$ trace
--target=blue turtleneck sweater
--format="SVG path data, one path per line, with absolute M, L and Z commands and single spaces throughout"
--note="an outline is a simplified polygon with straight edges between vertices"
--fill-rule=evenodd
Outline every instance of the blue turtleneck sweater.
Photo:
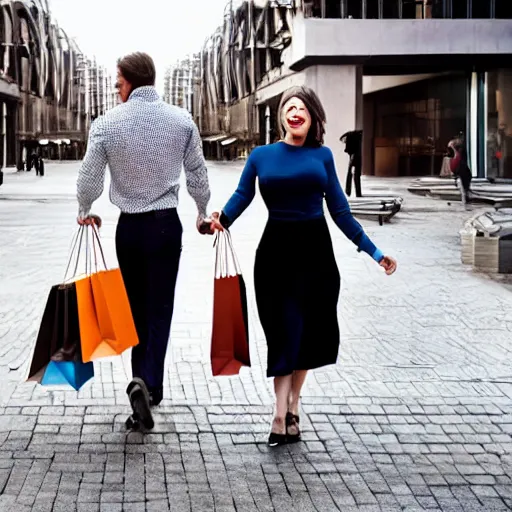
M 290 145 L 282 141 L 274 144 L 258 147 L 251 152 L 241 176 L 238 188 L 223 209 L 223 223 L 231 225 L 251 203 L 255 195 L 255 183 L 258 178 L 261 195 L 269 211 L 269 218 L 284 221 L 296 221 L 317 219 L 324 216 L 323 203 L 324 197 L 331 216 L 340 229 L 360 250 L 367 253 L 379 263 L 384 255 L 370 240 L 359 223 L 352 216 L 348 202 L 341 188 L 336 172 L 332 153 L 330 149 L 324 146 L 315 148 Z

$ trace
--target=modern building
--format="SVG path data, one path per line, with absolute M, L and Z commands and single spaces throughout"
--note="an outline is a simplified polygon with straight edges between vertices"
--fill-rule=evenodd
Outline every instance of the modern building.
M 164 80 L 164 91 L 163 100 L 169 103 L 184 108 L 189 111 L 197 123 L 199 119 L 199 97 L 197 93 L 199 89 L 199 85 L 201 77 L 200 72 L 200 54 L 195 54 L 177 62 L 167 68 Z
M 340 136 L 350 130 L 363 129 L 363 172 L 380 176 L 439 175 L 448 141 L 462 133 L 467 141 L 471 167 L 475 176 L 512 177 L 512 0 L 249 0 L 227 3 L 222 27 L 207 40 L 202 52 L 202 87 L 200 91 L 204 106 L 200 125 L 204 139 L 220 146 L 227 141 L 235 146 L 237 155 L 245 155 L 254 145 L 272 142 L 276 136 L 277 108 L 282 92 L 292 85 L 308 85 L 317 92 L 327 111 L 326 143 L 334 152 L 339 174 L 344 176 L 348 162 Z
M 15 166 L 22 168 L 29 155 L 37 151 L 47 158 L 81 158 L 84 152 L 91 119 L 108 108 L 106 97 L 112 102 L 112 82 L 104 71 L 83 55 L 76 43 L 53 20 L 46 0 L 3 0 L 0 6 L 0 103 L 1 120 L 0 166 Z

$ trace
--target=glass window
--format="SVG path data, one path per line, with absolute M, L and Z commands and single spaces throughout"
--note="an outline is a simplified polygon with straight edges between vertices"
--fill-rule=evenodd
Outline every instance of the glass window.
M 445 16 L 445 5 L 447 4 L 448 0 L 432 0 L 430 10 L 430 16 L 428 17 L 437 18 L 444 18 Z
M 506 69 L 502 69 L 487 73 L 487 174 L 490 177 L 507 178 L 512 178 L 512 70 Z
M 467 19 L 468 17 L 468 0 L 452 0 L 452 17 L 455 18 L 460 18 Z
M 402 0 L 402 19 L 411 19 L 422 18 L 423 16 L 422 12 L 424 3 L 423 4 L 423 0 Z
M 397 154 L 397 167 L 394 175 L 410 176 L 415 175 L 435 175 L 441 172 L 448 142 L 460 133 L 466 131 L 466 79 L 464 75 L 453 75 L 445 77 L 434 78 L 377 92 L 371 95 L 375 106 L 375 136 L 380 148 L 384 148 Z
M 326 0 L 326 18 L 334 18 L 338 19 L 341 18 L 341 1 L 339 0 Z
M 512 19 L 512 0 L 495 0 L 495 14 L 496 18 L 507 19 Z
M 367 0 L 366 7 L 366 18 L 371 19 L 378 19 L 379 17 L 379 0 Z
M 362 17 L 362 0 L 347 0 L 347 17 L 351 17 L 355 19 L 361 19 Z
M 399 17 L 399 2 L 402 0 L 383 0 L 383 17 L 389 19 L 398 19 Z
M 491 14 L 491 0 L 472 0 L 472 18 L 477 19 L 485 19 L 490 18 Z

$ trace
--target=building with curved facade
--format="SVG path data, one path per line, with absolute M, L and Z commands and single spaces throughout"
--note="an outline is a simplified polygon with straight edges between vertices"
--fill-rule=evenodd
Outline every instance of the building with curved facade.
M 210 145 L 218 146 L 220 157 L 228 157 L 227 147 L 236 147 L 230 154 L 245 155 L 256 145 L 272 142 L 276 136 L 276 110 L 282 91 L 293 85 L 308 85 L 318 93 L 328 113 L 326 143 L 333 149 L 339 173 L 343 175 L 349 161 L 339 137 L 350 130 L 363 130 L 364 173 L 384 176 L 439 175 L 448 140 L 463 133 L 467 144 L 473 174 L 480 176 L 512 177 L 512 0 L 248 0 L 227 2 L 222 25 L 206 41 L 201 53 L 201 84 L 199 92 L 202 106 L 199 124 L 207 152 Z
M 92 60 L 83 55 L 78 46 L 52 18 L 47 3 L 42 0 L 3 0 L 0 5 L 0 36 L 2 43 L 0 50 L 0 109 L 1 129 L 0 162 L 2 166 L 15 166 L 22 168 L 28 154 L 39 151 L 45 158 L 82 158 L 84 151 L 91 119 L 102 113 L 114 103 L 112 81 L 105 71 Z

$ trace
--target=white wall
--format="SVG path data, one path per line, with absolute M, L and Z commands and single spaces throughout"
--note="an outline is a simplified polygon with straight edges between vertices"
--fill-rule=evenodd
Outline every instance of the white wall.
M 357 129 L 362 129 L 363 120 L 362 71 L 361 67 L 357 66 L 320 65 L 308 67 L 305 71 L 305 85 L 312 88 L 318 95 L 326 112 L 327 119 L 325 143 L 333 152 L 337 171 L 341 181 L 345 180 L 348 164 L 348 155 L 344 152 L 345 146 L 339 139 L 345 132 Z

